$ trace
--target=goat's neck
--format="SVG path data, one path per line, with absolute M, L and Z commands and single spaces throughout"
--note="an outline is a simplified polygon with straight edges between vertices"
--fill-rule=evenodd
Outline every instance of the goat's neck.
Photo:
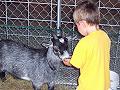
M 55 60 L 60 58 L 58 56 L 54 54 L 53 47 L 51 45 L 48 49 L 47 56 L 48 61 L 49 60 L 53 59 L 52 60 L 56 59 Z

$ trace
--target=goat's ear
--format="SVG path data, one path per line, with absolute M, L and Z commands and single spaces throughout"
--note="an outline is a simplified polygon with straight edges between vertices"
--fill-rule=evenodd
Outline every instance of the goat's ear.
M 72 36 L 68 36 L 66 37 L 68 41 L 71 41 L 72 40 Z
M 46 48 L 47 48 L 51 45 L 48 43 L 42 43 L 42 46 Z

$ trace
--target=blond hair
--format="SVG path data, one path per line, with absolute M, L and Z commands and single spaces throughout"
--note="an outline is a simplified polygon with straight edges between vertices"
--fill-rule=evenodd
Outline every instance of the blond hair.
M 85 20 L 88 24 L 95 25 L 95 24 L 98 25 L 99 23 L 99 13 L 98 8 L 93 2 L 89 1 L 86 1 L 82 2 L 78 5 L 73 14 L 73 18 L 75 23 L 77 23 L 82 20 Z

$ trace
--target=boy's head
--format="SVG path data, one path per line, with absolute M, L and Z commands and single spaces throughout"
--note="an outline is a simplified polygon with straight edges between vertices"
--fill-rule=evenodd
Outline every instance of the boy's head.
M 87 22 L 88 24 L 93 25 L 98 25 L 99 23 L 99 13 L 98 8 L 95 4 L 90 1 L 86 1 L 88 0 L 85 1 L 80 3 L 75 10 L 73 14 L 73 18 L 75 23 L 79 23 L 78 22 L 83 20 Z

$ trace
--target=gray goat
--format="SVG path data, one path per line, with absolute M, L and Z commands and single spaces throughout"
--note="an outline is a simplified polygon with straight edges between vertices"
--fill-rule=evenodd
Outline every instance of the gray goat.
M 67 38 L 62 37 L 58 37 L 55 35 L 54 34 L 52 40 L 51 38 L 52 43 L 50 44 L 48 48 L 35 49 L 20 43 L 15 42 L 10 40 L 1 40 L 0 43 L 0 70 L 3 77 L 5 76 L 5 72 L 7 72 L 18 78 L 31 81 L 33 85 L 34 90 L 40 90 L 40 88 L 44 83 L 48 83 L 48 88 L 49 90 L 53 90 L 54 86 L 54 83 L 55 71 L 59 68 L 60 62 L 61 61 L 65 58 L 68 58 L 69 56 L 68 51 L 67 53 L 68 43 Z

